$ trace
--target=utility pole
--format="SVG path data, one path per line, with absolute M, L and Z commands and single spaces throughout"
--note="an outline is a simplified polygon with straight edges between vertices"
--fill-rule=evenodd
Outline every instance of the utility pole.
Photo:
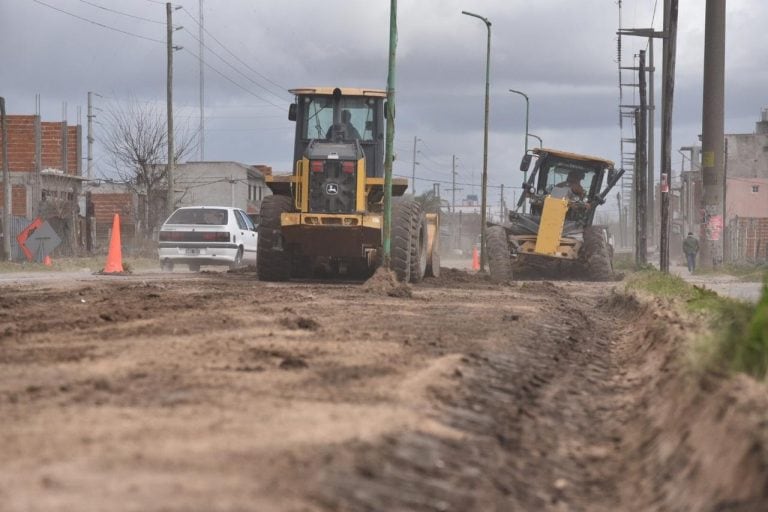
M 617 191 L 617 200 L 619 216 L 619 239 L 621 247 L 625 247 L 625 241 L 624 224 L 622 216 L 623 213 L 621 193 Z
M 12 189 L 10 181 L 10 172 L 8 160 L 8 139 L 5 100 L 5 97 L 0 97 L 0 130 L 2 133 L 2 165 L 3 187 L 3 250 L 5 257 L 10 262 L 12 258 L 11 251 L 11 230 L 12 196 Z
M 648 218 L 648 236 L 653 240 L 656 235 L 655 229 L 656 225 L 655 216 L 655 192 L 656 188 L 654 183 L 655 167 L 655 80 L 654 73 L 655 69 L 654 64 L 654 37 L 648 37 L 648 64 L 647 68 L 648 76 L 648 109 L 647 122 L 648 126 L 647 143 L 647 164 L 648 168 L 647 177 L 648 206 L 647 210 Z
M 710 267 L 722 261 L 721 227 L 724 222 L 722 215 L 723 208 L 724 168 L 724 81 L 726 0 L 706 0 L 704 59 L 703 113 L 702 126 L 702 166 L 703 198 L 705 217 L 704 232 L 707 241 L 703 241 L 700 262 L 702 267 Z
M 205 47 L 204 42 L 204 19 L 203 0 L 199 0 L 199 87 L 200 118 L 199 137 L 199 152 L 200 162 L 204 161 L 205 137 L 204 108 L 205 99 L 204 92 L 204 51 Z
M 416 136 L 414 136 L 413 149 L 412 173 L 412 192 L 415 197 L 416 193 L 416 164 L 417 166 L 416 156 L 417 152 L 416 147 L 417 143 L 420 139 Z
M 500 216 L 501 222 L 504 222 L 505 218 L 505 211 L 504 190 L 504 184 L 502 183 L 500 187 Z
M 671 181 L 672 160 L 671 156 L 672 122 L 675 70 L 676 45 L 678 14 L 678 0 L 665 0 L 664 23 L 665 27 L 664 52 L 663 58 L 662 129 L 661 151 L 662 161 L 660 171 L 661 192 L 660 196 L 661 203 L 660 212 L 661 216 L 660 229 L 660 270 L 665 273 L 669 273 L 669 188 Z M 704 81 L 706 89 L 707 80 L 706 72 Z M 723 7 L 723 20 L 724 16 L 724 0 L 721 0 Z M 722 143 L 722 128 L 719 135 Z M 707 104 L 705 95 L 705 109 Z
M 635 175 L 633 180 L 635 188 L 635 262 L 638 267 L 643 266 L 647 264 L 647 235 L 646 230 L 647 226 L 646 217 L 647 195 L 645 188 L 647 183 L 645 173 L 647 172 L 646 155 L 644 139 L 645 130 L 644 99 L 641 94 L 641 107 L 635 110 L 635 131 L 637 140 L 635 158 Z M 644 56 L 641 51 L 641 69 L 644 64 Z
M 395 132 L 394 118 L 395 106 L 395 70 L 397 38 L 397 0 L 390 0 L 390 20 L 387 89 L 387 101 L 385 105 L 385 115 L 387 122 L 386 129 L 384 174 L 383 235 L 382 233 L 383 264 L 384 268 L 390 269 L 391 243 L 391 221 L 392 181 L 393 147 Z
M 455 213 L 456 200 L 455 202 L 456 188 L 456 176 L 455 165 L 456 157 L 454 154 L 452 157 L 452 189 L 451 187 L 452 196 L 451 211 Z
M 87 92 L 87 173 L 86 175 L 88 180 L 92 180 L 93 162 L 93 142 L 94 142 L 92 121 L 93 117 L 92 110 L 92 92 Z
M 173 116 L 173 101 L 172 97 L 173 85 L 173 52 L 175 48 L 173 45 L 172 38 L 174 29 L 172 23 L 172 11 L 174 10 L 171 3 L 167 1 L 166 5 L 167 23 L 167 135 L 168 157 L 166 172 L 166 176 L 168 189 L 166 201 L 167 216 L 173 212 L 175 203 L 174 188 L 174 163 L 175 158 L 174 141 Z

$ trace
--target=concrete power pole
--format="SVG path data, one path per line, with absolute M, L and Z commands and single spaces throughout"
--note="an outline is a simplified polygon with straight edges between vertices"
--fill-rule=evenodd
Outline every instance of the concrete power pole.
M 722 216 L 723 207 L 724 171 L 724 94 L 725 30 L 726 0 L 707 0 L 706 5 L 704 60 L 703 110 L 702 129 L 702 161 L 703 205 L 705 214 L 703 234 L 707 235 L 702 244 L 700 263 L 704 267 L 710 267 L 722 261 L 722 245 L 720 237 L 724 220 Z
M 414 136 L 413 147 L 412 175 L 412 192 L 415 197 L 416 193 L 416 167 L 417 163 L 416 158 L 417 151 L 416 149 L 417 143 L 420 139 L 416 136 Z
M 11 247 L 11 238 L 12 190 L 10 179 L 10 172 L 8 160 L 8 144 L 5 102 L 5 98 L 0 97 L 0 130 L 2 133 L 2 166 L 3 188 L 3 253 L 8 261 L 12 260 Z
M 92 110 L 92 92 L 87 92 L 87 173 L 86 175 L 88 180 L 91 180 L 93 176 L 92 172 L 93 166 L 93 130 L 92 121 L 93 117 Z
M 652 240 L 656 238 L 655 197 L 655 187 L 654 183 L 655 165 L 655 91 L 654 37 L 648 37 L 648 98 L 647 119 L 648 129 L 647 140 L 648 144 L 647 149 L 647 164 L 648 168 L 647 177 L 648 209 L 648 235 Z
M 639 51 L 639 67 L 638 71 L 639 85 L 640 107 L 636 111 L 636 153 L 635 176 L 636 234 L 635 240 L 636 252 L 636 264 L 639 266 L 647 264 L 648 227 L 647 218 L 648 193 L 647 186 L 647 174 L 648 170 L 647 163 L 647 104 L 646 81 L 645 51 Z
M 199 86 L 200 119 L 199 136 L 199 152 L 200 162 L 204 161 L 205 135 L 204 108 L 204 52 L 205 48 L 204 41 L 204 19 L 203 0 L 199 0 Z
M 672 119 L 675 73 L 677 25 L 678 19 L 678 0 L 665 0 L 664 22 L 665 28 L 664 51 L 663 60 L 662 127 L 660 179 L 661 189 L 660 198 L 661 202 L 660 213 L 661 217 L 660 228 L 660 271 L 669 273 L 669 192 L 672 174 L 671 142 L 672 138 Z M 705 85 L 707 80 L 705 75 Z
M 173 54 L 174 48 L 172 40 L 173 32 L 172 17 L 173 5 L 170 2 L 166 3 L 167 25 L 167 131 L 167 142 L 168 150 L 166 176 L 168 189 L 166 201 L 166 206 L 167 216 L 173 212 L 175 203 L 174 188 L 174 158 L 175 160 L 174 147 L 173 112 L 173 101 L 172 96 L 173 86 Z

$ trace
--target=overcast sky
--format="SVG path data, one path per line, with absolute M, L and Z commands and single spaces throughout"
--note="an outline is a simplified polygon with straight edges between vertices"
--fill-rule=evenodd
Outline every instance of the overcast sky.
M 519 187 L 521 176 L 516 169 L 524 148 L 525 100 L 508 89 L 523 90 L 530 98 L 530 132 L 543 138 L 545 146 L 597 155 L 619 161 L 619 99 L 616 32 L 619 27 L 619 8 L 616 0 L 400 0 L 398 12 L 396 161 L 394 173 L 411 176 L 414 137 L 418 137 L 417 192 L 432 186 L 427 180 L 451 181 L 451 155 L 457 155 L 459 183 L 479 183 L 482 164 L 486 29 L 481 20 L 461 15 L 462 9 L 475 12 L 491 20 L 489 184 Z M 390 2 L 385 0 L 281 0 L 203 0 L 205 58 L 205 159 L 272 165 L 276 171 L 290 172 L 294 126 L 287 118 L 290 88 L 317 85 L 386 88 Z M 65 101 L 69 123 L 85 122 L 87 91 L 98 92 L 95 105 L 104 111 L 122 102 L 155 102 L 164 107 L 166 86 L 165 3 L 154 0 L 0 0 L 0 91 L 11 114 L 34 114 L 36 93 L 41 94 L 43 120 L 61 120 Z M 732 0 L 728 1 L 726 64 L 726 132 L 750 134 L 768 100 L 767 33 L 768 3 L 764 0 Z M 694 143 L 701 131 L 704 0 L 680 0 L 673 148 Z M 175 43 L 183 47 L 174 57 L 176 125 L 187 123 L 193 132 L 199 125 L 199 0 L 179 0 L 174 11 Z M 662 0 L 623 0 L 620 21 L 624 28 L 654 27 L 661 30 Z M 628 66 L 646 40 L 623 37 L 622 60 Z M 97 176 L 113 175 L 96 144 Z M 498 203 L 498 188 L 489 189 L 489 204 Z M 624 104 L 635 101 L 629 88 L 625 90 Z M 661 45 L 656 46 L 657 69 L 661 69 Z M 472 186 L 463 186 L 459 196 L 472 192 Z M 660 103 L 660 72 L 656 85 Z M 679 154 L 672 159 L 679 168 Z

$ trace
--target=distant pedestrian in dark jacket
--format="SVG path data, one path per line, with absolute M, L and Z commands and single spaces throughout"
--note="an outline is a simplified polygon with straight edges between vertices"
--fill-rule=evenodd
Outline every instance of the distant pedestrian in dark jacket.
M 699 250 L 699 241 L 694 237 L 692 232 L 689 232 L 687 237 L 683 242 L 683 251 L 686 256 L 687 260 L 688 270 L 692 273 L 695 269 L 696 260 L 696 256 Z

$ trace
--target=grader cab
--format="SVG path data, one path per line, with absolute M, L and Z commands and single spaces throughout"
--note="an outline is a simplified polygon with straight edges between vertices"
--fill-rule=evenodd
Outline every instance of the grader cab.
M 316 272 L 362 277 L 370 275 L 381 262 L 384 188 L 384 131 L 386 90 L 317 87 L 291 90 L 296 99 L 289 109 L 289 119 L 296 122 L 292 175 L 267 176 L 266 181 L 273 193 L 262 201 L 258 246 L 257 270 L 261 280 L 282 281 L 295 277 L 308 277 Z M 437 215 L 422 212 L 419 203 L 409 197 L 403 197 L 408 185 L 406 178 L 392 178 L 391 266 L 400 281 L 419 282 L 426 275 L 433 275 L 439 271 L 437 243 Z
M 605 203 L 605 199 L 625 171 L 614 169 L 613 162 L 601 158 L 538 147 L 523 157 L 520 170 L 527 172 L 535 160 L 529 179 L 523 185 L 524 189 L 516 210 L 510 212 L 508 222 L 501 224 L 487 224 L 486 243 L 491 278 L 498 282 L 512 280 L 513 272 L 533 269 L 548 274 L 563 275 L 594 280 L 609 280 L 613 274 L 612 260 L 613 252 L 606 227 L 593 224 L 597 207 Z M 527 202 L 529 208 L 527 214 L 517 211 Z

